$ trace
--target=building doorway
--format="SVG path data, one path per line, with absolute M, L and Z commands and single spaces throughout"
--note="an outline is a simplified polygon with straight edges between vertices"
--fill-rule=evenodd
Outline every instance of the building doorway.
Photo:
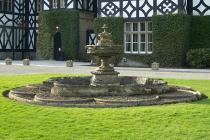
M 62 47 L 61 34 L 59 30 L 59 28 L 57 25 L 56 29 L 56 33 L 54 34 L 53 41 L 53 59 L 57 61 L 62 61 L 63 60 L 62 51 Z

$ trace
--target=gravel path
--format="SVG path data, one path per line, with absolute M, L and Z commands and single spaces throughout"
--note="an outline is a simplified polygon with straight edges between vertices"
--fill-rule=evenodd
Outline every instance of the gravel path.
M 80 62 L 74 62 L 74 67 L 65 67 L 65 62 L 61 61 L 50 61 L 52 60 L 46 61 L 31 61 L 31 65 L 29 66 L 22 66 L 22 61 L 13 61 L 13 65 L 7 67 L 1 59 L 0 64 L 0 75 L 7 75 L 28 74 L 49 73 L 54 73 L 75 74 L 88 74 L 96 68 L 95 66 L 90 66 L 90 63 Z M 172 69 L 162 68 L 158 71 L 152 71 L 151 68 L 142 68 L 122 67 L 116 67 L 115 69 L 119 72 L 121 76 L 141 76 L 148 77 L 163 78 L 167 78 L 188 79 L 205 79 L 210 80 L 210 69 Z

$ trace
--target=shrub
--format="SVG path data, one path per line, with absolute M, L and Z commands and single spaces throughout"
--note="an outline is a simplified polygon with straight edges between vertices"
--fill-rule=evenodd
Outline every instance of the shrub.
M 186 54 L 189 48 L 190 30 L 190 16 L 186 15 L 179 14 L 177 15 L 163 15 L 153 16 L 152 20 L 153 24 L 153 57 L 154 61 L 159 62 L 161 66 L 170 67 L 180 67 L 184 65 L 185 65 Z
M 122 57 L 124 57 L 137 62 L 141 62 L 149 66 L 150 66 L 153 61 L 152 58 L 152 54 L 145 54 L 141 55 L 143 54 L 139 55 L 127 54 L 123 54 L 125 55 Z
M 188 65 L 192 67 L 193 68 L 205 68 L 210 67 L 210 48 L 200 48 L 198 49 L 194 49 L 190 50 L 187 54 L 187 59 Z
M 78 54 L 79 44 L 79 12 L 75 10 L 55 10 L 51 11 L 45 11 L 40 13 L 38 21 L 39 25 L 39 30 L 38 41 L 37 52 L 39 56 L 45 59 L 50 59 L 52 56 L 53 48 L 52 43 L 52 39 L 55 32 L 55 27 L 58 26 L 60 27 L 62 45 L 62 49 L 64 54 L 64 58 L 69 59 L 74 59 L 76 58 Z
M 210 25 L 209 27 L 210 20 L 210 16 L 192 16 L 191 33 L 191 38 L 190 47 L 191 45 L 192 49 L 203 48 L 210 48 Z

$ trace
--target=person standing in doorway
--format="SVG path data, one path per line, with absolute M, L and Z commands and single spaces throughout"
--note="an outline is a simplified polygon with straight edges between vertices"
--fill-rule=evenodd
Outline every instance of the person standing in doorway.
M 54 51 L 53 58 L 54 60 L 61 61 L 62 59 L 62 45 L 61 38 L 61 34 L 59 30 L 60 30 L 59 26 L 56 26 L 56 33 L 54 35 L 54 39 L 53 37 L 54 42 L 53 43 Z

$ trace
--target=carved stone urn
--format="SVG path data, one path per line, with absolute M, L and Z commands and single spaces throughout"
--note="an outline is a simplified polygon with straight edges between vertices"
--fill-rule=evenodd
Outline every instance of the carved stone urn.
M 97 38 L 98 40 L 96 45 L 88 45 L 86 46 L 87 50 L 87 54 L 93 55 L 98 57 L 101 61 L 101 65 L 96 69 L 96 71 L 91 72 L 93 76 L 92 75 L 91 84 L 93 86 L 115 85 L 119 85 L 120 83 L 118 77 L 119 72 L 115 71 L 114 68 L 115 67 L 110 66 L 110 61 L 109 63 L 110 58 L 119 54 L 122 52 L 121 45 L 114 45 L 112 40 L 112 36 L 110 32 L 109 34 L 106 30 L 108 28 L 105 24 L 102 28 L 103 30 L 103 32 L 99 34 Z

